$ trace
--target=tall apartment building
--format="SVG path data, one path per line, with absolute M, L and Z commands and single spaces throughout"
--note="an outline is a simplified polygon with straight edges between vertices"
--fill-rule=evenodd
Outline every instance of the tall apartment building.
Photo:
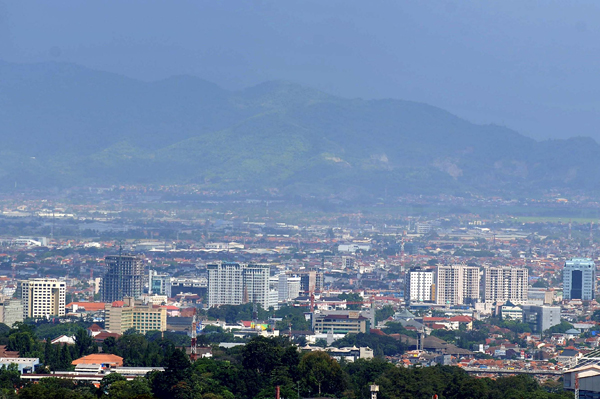
M 414 268 L 405 273 L 405 298 L 407 302 L 427 302 L 435 300 L 435 286 L 434 284 L 435 274 L 433 270 L 427 270 L 419 268 Z
M 145 305 L 140 301 L 136 301 L 131 297 L 125 297 L 123 301 L 117 301 L 105 304 L 105 317 L 106 329 L 113 333 L 122 334 L 129 329 L 134 329 L 139 333 L 144 334 L 149 331 L 165 331 L 167 328 L 167 309 L 150 303 Z
M 502 303 L 509 301 L 515 304 L 525 304 L 528 300 L 528 270 L 525 268 L 515 268 L 502 266 L 494 267 L 490 266 L 483 269 L 484 289 L 483 301 L 487 303 Z
M 569 261 L 566 261 L 563 270 L 563 299 L 573 299 L 590 300 L 594 299 L 595 286 L 596 280 L 596 266 L 592 259 L 584 258 L 574 258 Z
M 452 265 L 450 266 L 438 266 L 436 273 L 436 303 L 444 305 L 457 305 L 474 303 L 479 299 L 480 291 L 480 283 L 479 268 L 470 266 L 460 265 Z
M 167 274 L 160 274 L 154 270 L 150 270 L 149 275 L 149 294 L 165 295 L 169 298 L 171 298 L 172 291 L 171 288 L 171 276 Z
M 252 264 L 246 264 L 242 271 L 243 281 L 243 303 L 259 303 L 264 309 L 268 309 L 270 305 L 270 292 L 269 288 L 270 268 L 268 265 Z
M 208 266 L 208 297 L 209 307 L 226 304 L 237 305 L 248 302 L 261 304 L 264 309 L 268 309 L 270 302 L 270 292 L 269 287 L 270 269 L 269 265 L 245 264 L 226 262 L 219 262 Z
M 101 296 L 103 302 L 110 302 L 119 301 L 126 297 L 130 297 L 139 298 L 143 291 L 143 284 L 144 266 L 142 258 L 138 256 L 128 255 L 112 255 L 104 257 L 107 269 L 102 281 L 101 288 Z
M 55 316 L 65 316 L 65 310 L 66 282 L 55 279 L 36 278 L 20 282 L 20 287 L 21 299 L 23 307 L 23 318 L 39 318 Z

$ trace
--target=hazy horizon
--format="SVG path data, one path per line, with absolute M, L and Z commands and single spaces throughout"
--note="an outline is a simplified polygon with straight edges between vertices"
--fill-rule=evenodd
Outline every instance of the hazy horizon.
M 394 98 L 427 103 L 447 110 L 474 123 L 503 125 L 537 139 L 588 136 L 600 141 L 598 95 L 600 83 L 595 74 L 600 62 L 595 56 L 600 46 L 596 17 L 600 14 L 600 4 L 590 1 L 572 3 L 532 1 L 527 3 L 512 1 L 481 3 L 475 1 L 410 3 L 381 3 L 349 1 L 286 3 L 265 0 L 254 3 L 233 3 L 206 1 L 175 1 L 168 4 L 142 1 L 89 3 L 63 1 L 49 2 L 0 2 L 0 59 L 12 62 L 64 61 L 99 70 L 113 72 L 141 80 L 159 80 L 175 75 L 187 74 L 213 82 L 227 89 L 238 89 L 271 80 L 292 81 L 347 98 Z

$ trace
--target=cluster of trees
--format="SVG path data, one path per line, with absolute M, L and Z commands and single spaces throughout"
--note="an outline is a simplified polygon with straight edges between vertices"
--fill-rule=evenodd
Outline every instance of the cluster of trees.
M 89 384 L 54 378 L 43 379 L 40 383 L 24 383 L 13 366 L 0 370 L 0 395 L 4 398 L 46 398 L 89 399 L 103 397 L 110 399 L 194 399 L 275 398 L 275 386 L 280 386 L 282 397 L 292 399 L 307 397 L 370 398 L 369 385 L 376 384 L 380 386 L 379 397 L 386 399 L 407 398 L 427 399 L 437 395 L 441 398 L 512 399 L 571 399 L 573 393 L 562 391 L 556 383 L 538 384 L 532 377 L 524 376 L 493 379 L 471 377 L 458 367 L 440 366 L 421 368 L 400 368 L 382 359 L 360 360 L 353 363 L 339 363 L 324 352 L 301 353 L 285 339 L 260 337 L 250 340 L 245 346 L 234 348 L 214 358 L 202 359 L 192 363 L 182 350 L 173 350 L 163 360 L 164 372 L 153 371 L 144 377 L 129 381 L 115 373 L 105 376 L 98 389 Z
M 21 357 L 30 357 L 39 358 L 46 368 L 41 371 L 68 370 L 72 369 L 71 360 L 90 354 L 98 352 L 98 347 L 84 329 L 80 326 L 73 335 L 75 338 L 75 345 L 52 345 L 51 341 L 48 337 L 45 342 L 41 340 L 37 334 L 37 329 L 34 324 L 16 323 L 13 328 L 9 328 L 4 325 L 0 329 L 0 344 L 6 345 L 8 350 L 13 351 L 18 351 Z

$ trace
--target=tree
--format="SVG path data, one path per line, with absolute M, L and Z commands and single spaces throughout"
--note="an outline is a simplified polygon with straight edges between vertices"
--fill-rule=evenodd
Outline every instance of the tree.
M 301 384 L 304 390 L 318 391 L 319 397 L 323 394 L 335 394 L 344 391 L 345 384 L 343 372 L 338 362 L 333 359 L 325 352 L 318 351 L 305 354 L 299 362 L 298 371 L 302 381 Z
M 126 381 L 126 378 L 122 375 L 118 373 L 111 373 L 102 378 L 100 385 L 98 389 L 98 394 L 101 395 L 107 395 L 109 391 L 109 388 L 115 383 L 121 381 Z

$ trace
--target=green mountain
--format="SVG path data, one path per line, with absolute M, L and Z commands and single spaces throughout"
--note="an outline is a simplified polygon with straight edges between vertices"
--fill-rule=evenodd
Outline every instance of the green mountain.
M 472 191 L 486 193 L 511 192 L 526 193 L 543 189 L 578 189 L 594 193 L 600 184 L 599 145 L 588 137 L 537 142 L 505 127 L 473 124 L 436 107 L 411 101 L 343 99 L 309 88 L 285 82 L 269 82 L 241 91 L 231 92 L 195 77 L 180 76 L 149 83 L 68 64 L 15 64 L 0 62 L 0 130 L 3 144 L 0 153 L 0 185 L 8 187 L 16 184 L 34 187 L 117 184 L 175 184 L 196 183 L 219 189 L 241 188 L 246 189 L 276 188 L 288 193 L 355 193 L 379 196 L 383 193 L 428 193 Z

